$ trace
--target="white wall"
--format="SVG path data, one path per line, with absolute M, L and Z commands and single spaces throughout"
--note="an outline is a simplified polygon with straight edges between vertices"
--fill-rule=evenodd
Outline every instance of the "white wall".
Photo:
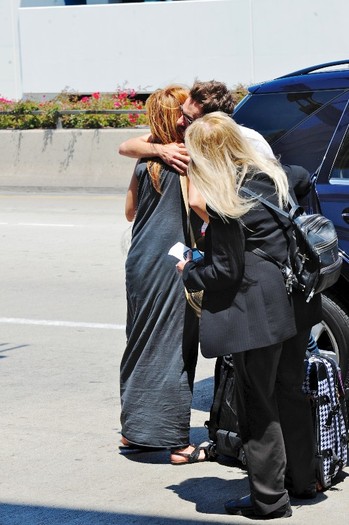
M 19 44 L 18 17 L 18 12 L 19 0 L 0 0 L 0 96 L 6 96 L 9 98 L 20 98 L 22 95 L 22 87 L 20 69 Z
M 225 81 L 231 88 L 240 82 L 247 84 L 269 79 L 308 66 L 329 61 L 349 58 L 347 31 L 349 8 L 348 0 L 266 0 L 209 0 L 92 5 L 68 7 L 57 5 L 62 0 L 51 0 L 57 7 L 18 7 L 18 0 L 0 0 L 0 95 L 18 99 L 18 94 L 57 93 L 65 89 L 86 93 L 95 91 L 110 92 L 122 86 L 142 91 L 150 91 L 174 81 L 189 85 L 197 78 L 204 80 L 215 79 Z M 10 56 L 20 55 L 20 68 L 8 65 Z M 18 16 L 19 25 L 18 41 L 16 35 L 16 20 L 12 20 L 10 29 L 9 18 Z M 22 5 L 35 2 L 40 3 L 36 0 L 22 0 Z
M 219 34 L 231 34 L 234 11 L 241 0 L 219 0 L 221 1 L 141 3 L 111 5 L 24 9 L 20 11 L 21 50 L 23 70 L 23 91 L 27 93 L 60 91 L 67 88 L 84 92 L 97 91 L 114 91 L 119 85 L 148 92 L 169 82 L 192 83 L 195 77 L 225 78 L 229 82 L 232 76 L 228 73 L 226 64 L 232 61 L 241 76 L 251 78 L 250 65 L 230 38 L 218 38 L 217 31 L 210 28 L 219 26 Z M 240 9 L 241 22 L 246 28 L 249 20 L 248 2 Z M 249 35 L 240 30 L 239 46 L 249 48 Z M 235 19 L 233 26 L 234 33 L 238 30 L 239 25 Z M 36 23 L 40 30 L 33 35 L 33 27 Z
M 251 31 L 252 41 L 253 81 L 260 81 L 279 76 L 306 67 L 336 60 L 349 59 L 349 45 L 347 35 L 348 28 L 349 2 L 345 0 L 249 0 L 252 6 Z

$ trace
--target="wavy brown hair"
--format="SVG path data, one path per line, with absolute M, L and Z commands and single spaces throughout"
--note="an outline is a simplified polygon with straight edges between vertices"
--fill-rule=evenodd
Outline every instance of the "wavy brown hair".
M 148 117 L 151 134 L 151 141 L 155 143 L 166 144 L 174 142 L 183 142 L 183 137 L 182 133 L 177 127 L 177 121 L 181 115 L 181 106 L 189 96 L 189 90 L 182 86 L 178 85 L 171 85 L 165 88 L 157 90 L 150 95 L 146 102 L 146 109 Z M 147 168 L 153 185 L 157 192 L 161 193 L 160 175 L 164 165 L 159 159 L 147 161 Z
M 217 111 L 221 111 L 230 115 L 234 112 L 235 100 L 236 97 L 233 91 L 229 90 L 224 83 L 213 80 L 205 82 L 196 81 L 190 90 L 189 94 L 191 99 L 202 106 L 202 114 L 206 114 Z

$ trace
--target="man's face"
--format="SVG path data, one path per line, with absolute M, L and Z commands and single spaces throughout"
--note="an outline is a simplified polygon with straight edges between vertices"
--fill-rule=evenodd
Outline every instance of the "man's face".
M 202 116 L 202 105 L 194 101 L 189 97 L 188 97 L 182 106 L 181 109 L 182 114 L 177 121 L 177 125 L 180 130 L 184 133 L 185 129 L 196 119 Z

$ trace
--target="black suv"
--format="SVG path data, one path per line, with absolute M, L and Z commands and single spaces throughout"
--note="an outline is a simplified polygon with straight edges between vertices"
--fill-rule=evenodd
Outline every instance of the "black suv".
M 324 321 L 312 329 L 321 351 L 335 357 L 340 363 L 347 386 L 349 385 L 349 206 L 349 59 L 311 67 L 250 87 L 248 95 L 237 105 L 233 116 L 235 121 L 260 132 L 270 144 L 275 154 L 283 164 L 296 164 L 304 166 L 312 174 L 313 186 L 307 205 L 309 211 L 321 213 L 331 219 L 337 230 L 343 262 L 342 274 L 338 282 L 323 295 Z

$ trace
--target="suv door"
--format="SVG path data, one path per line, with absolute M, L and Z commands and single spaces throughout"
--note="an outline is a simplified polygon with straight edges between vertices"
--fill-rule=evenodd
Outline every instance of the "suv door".
M 233 117 L 236 122 L 259 131 L 269 142 L 275 154 L 285 164 L 298 164 L 304 166 L 314 177 L 314 187 L 308 202 L 315 212 L 319 211 L 330 218 L 337 228 L 340 247 L 343 253 L 344 264 L 340 280 L 335 289 L 328 290 L 323 296 L 323 322 L 313 327 L 313 334 L 323 354 L 336 358 L 340 365 L 349 391 L 349 327 L 348 304 L 349 262 L 349 228 L 348 224 L 349 202 L 349 130 L 348 89 L 308 91 L 301 84 L 301 90 L 297 93 L 293 84 L 291 93 L 284 84 L 282 89 L 273 91 L 273 81 L 267 86 L 252 89 L 252 93 L 243 99 L 236 108 Z
M 349 102 L 347 105 L 338 124 L 323 161 L 318 171 L 316 182 L 316 190 L 320 204 L 321 213 L 330 218 L 335 225 L 344 262 L 342 273 L 349 282 Z

